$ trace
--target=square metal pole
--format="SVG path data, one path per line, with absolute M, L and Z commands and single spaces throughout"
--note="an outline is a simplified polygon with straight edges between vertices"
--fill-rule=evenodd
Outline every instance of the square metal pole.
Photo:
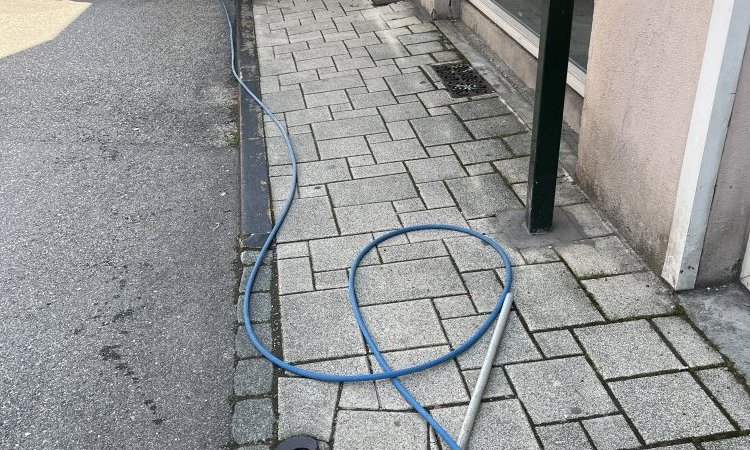
M 548 232 L 552 224 L 564 103 L 572 23 L 574 0 L 546 0 L 543 11 L 535 95 L 535 107 L 532 133 L 527 202 L 527 225 L 530 233 Z

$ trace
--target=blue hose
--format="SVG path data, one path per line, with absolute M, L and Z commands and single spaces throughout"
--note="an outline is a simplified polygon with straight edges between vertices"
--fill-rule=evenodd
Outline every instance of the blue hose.
M 358 382 L 383 379 L 389 379 L 404 398 L 424 419 L 453 450 L 461 450 L 457 443 L 447 432 L 412 395 L 397 378 L 422 371 L 456 358 L 477 342 L 493 324 L 499 314 L 506 297 L 511 288 L 512 276 L 511 262 L 502 247 L 490 237 L 468 228 L 445 224 L 429 224 L 409 226 L 390 231 L 380 236 L 361 249 L 352 262 L 348 282 L 348 290 L 350 303 L 355 319 L 367 345 L 383 370 L 379 373 L 369 373 L 353 375 L 333 374 L 308 370 L 297 367 L 275 356 L 262 344 L 253 329 L 251 321 L 251 292 L 264 259 L 292 205 L 297 186 L 297 163 L 294 149 L 287 131 L 274 114 L 243 81 L 236 69 L 234 32 L 228 10 L 224 0 L 219 0 L 223 8 L 228 27 L 231 47 L 231 69 L 234 76 L 243 89 L 271 119 L 280 132 L 286 146 L 291 162 L 292 177 L 285 203 L 277 216 L 277 220 L 262 247 L 248 277 L 243 300 L 243 314 L 245 327 L 248 338 L 260 354 L 279 367 L 291 373 L 307 378 L 327 382 Z M 505 268 L 505 284 L 497 303 L 486 319 L 467 340 L 449 352 L 430 361 L 396 370 L 390 368 L 373 338 L 362 316 L 355 289 L 356 273 L 363 258 L 380 243 L 398 235 L 421 230 L 444 230 L 460 232 L 480 239 L 496 250 L 501 257 Z

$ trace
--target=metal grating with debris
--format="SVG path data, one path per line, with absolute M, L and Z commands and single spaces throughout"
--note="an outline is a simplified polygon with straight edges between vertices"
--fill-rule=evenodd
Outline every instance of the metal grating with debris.
M 464 63 L 453 63 L 432 66 L 445 85 L 446 88 L 452 97 L 466 97 L 491 93 L 495 91 L 489 84 L 470 64 Z

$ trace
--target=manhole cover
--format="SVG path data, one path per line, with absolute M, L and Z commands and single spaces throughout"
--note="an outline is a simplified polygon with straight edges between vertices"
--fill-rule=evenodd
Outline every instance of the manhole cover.
M 493 93 L 494 91 L 487 81 L 472 68 L 471 65 L 464 63 L 453 63 L 432 66 L 443 82 L 452 97 L 465 97 Z
M 317 442 L 314 438 L 307 436 L 296 436 L 284 440 L 280 442 L 277 446 L 275 450 L 318 450 Z

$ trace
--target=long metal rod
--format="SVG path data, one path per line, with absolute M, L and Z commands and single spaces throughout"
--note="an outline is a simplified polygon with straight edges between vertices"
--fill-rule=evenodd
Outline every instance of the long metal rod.
M 461 449 L 466 449 L 476 418 L 492 368 L 510 312 L 513 301 L 513 293 L 508 293 L 496 322 L 491 339 L 488 351 L 486 355 L 473 391 L 467 412 L 464 419 L 457 442 Z
M 572 23 L 574 0 L 546 0 L 543 13 L 537 73 L 534 114 L 528 183 L 527 210 L 527 223 L 529 231 L 533 233 L 548 231 L 552 225 L 560 143 Z

